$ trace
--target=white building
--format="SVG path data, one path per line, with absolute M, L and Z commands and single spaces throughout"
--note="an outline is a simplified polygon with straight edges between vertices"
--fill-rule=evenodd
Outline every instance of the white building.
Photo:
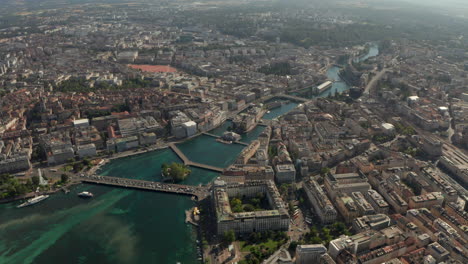
M 84 128 L 89 127 L 89 120 L 87 119 L 78 119 L 73 121 L 74 127 L 79 128 Z
M 388 123 L 384 123 L 380 126 L 382 126 L 383 133 L 387 135 L 395 135 L 395 128 L 393 124 Z
M 196 134 L 197 132 L 197 124 L 193 121 L 189 121 L 182 124 L 182 125 L 185 129 L 186 133 L 186 137 L 190 137 Z

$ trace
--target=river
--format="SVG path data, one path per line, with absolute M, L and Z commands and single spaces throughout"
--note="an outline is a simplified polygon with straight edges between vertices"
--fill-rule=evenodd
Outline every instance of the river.
M 341 69 L 342 68 L 335 66 L 333 66 L 328 69 L 327 73 L 327 77 L 331 80 L 335 81 L 334 82 L 331 88 L 323 92 L 319 95 L 313 97 L 327 97 L 350 89 L 349 85 L 344 82 L 338 74 Z M 372 57 L 378 56 L 379 52 L 378 45 L 375 43 L 370 43 L 369 50 L 366 54 L 354 60 L 356 62 L 362 62 Z
M 59 193 L 52 195 L 49 199 L 33 206 L 17 209 L 18 202 L 0 205 L 0 263 L 35 263 L 39 264 L 46 263 L 155 263 L 174 264 L 178 262 L 184 264 L 199 263 L 196 245 L 196 234 L 190 225 L 185 223 L 184 211 L 195 205 L 188 197 L 162 193 L 133 190 L 85 184 L 72 187 L 70 194 Z M 165 149 L 114 160 L 102 167 L 99 173 L 103 175 L 161 181 L 160 170 L 162 164 L 166 162 L 180 162 L 179 158 L 169 149 Z M 244 146 L 236 144 L 223 144 L 208 136 L 200 136 L 177 145 L 187 156 L 195 161 L 221 167 L 225 167 L 232 163 Z M 191 167 L 192 173 L 183 183 L 193 185 L 208 183 L 216 177 L 218 173 Z M 298 104 L 290 103 L 272 110 L 267 118 L 274 118 L 294 108 Z M 250 142 L 258 137 L 265 127 L 259 126 L 241 137 L 244 142 Z M 85 200 L 77 197 L 77 193 L 86 190 L 96 194 L 93 199 Z M 210 132 L 221 135 L 230 124 L 228 123 Z
M 93 185 L 82 184 L 72 188 L 69 194 L 59 193 L 52 195 L 49 199 L 33 206 L 17 209 L 18 202 L 0 205 L 0 264 L 6 263 L 10 264 L 89 263 L 111 264 L 118 263 L 155 263 L 174 264 L 178 262 L 184 264 L 199 263 L 196 245 L 196 234 L 190 225 L 185 223 L 184 211 L 195 205 L 188 197 L 170 194 Z M 169 149 L 165 149 L 113 160 L 101 168 L 99 174 L 120 177 L 126 177 L 157 181 L 161 181 L 160 170 L 162 164 L 166 162 L 180 162 L 179 158 Z M 187 156 L 195 161 L 221 167 L 226 167 L 231 164 L 244 146 L 233 144 L 229 145 L 217 142 L 210 136 L 200 136 L 177 145 Z M 192 185 L 208 183 L 216 177 L 217 173 L 193 167 L 191 175 L 182 183 Z M 350 88 L 338 78 L 338 67 L 331 67 L 327 73 L 330 78 L 336 80 L 331 89 L 321 94 L 340 92 Z M 293 109 L 298 104 L 290 102 L 272 110 L 263 117 L 266 119 L 273 119 Z M 243 135 L 241 140 L 248 143 L 257 138 L 265 127 L 258 126 L 250 132 Z M 77 197 L 77 193 L 86 190 L 96 194 L 93 199 L 85 200 Z M 231 124 L 227 122 L 210 133 L 221 135 Z M 371 48 L 367 59 L 375 50 Z

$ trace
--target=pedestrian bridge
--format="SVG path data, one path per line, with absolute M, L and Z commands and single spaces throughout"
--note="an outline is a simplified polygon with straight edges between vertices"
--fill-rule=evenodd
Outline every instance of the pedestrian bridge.
M 183 162 L 185 165 L 190 166 L 201 168 L 218 172 L 222 173 L 223 171 L 224 173 L 224 168 L 217 167 L 205 164 L 194 162 L 189 159 L 176 145 L 175 143 L 168 143 L 169 147 L 176 153 Z

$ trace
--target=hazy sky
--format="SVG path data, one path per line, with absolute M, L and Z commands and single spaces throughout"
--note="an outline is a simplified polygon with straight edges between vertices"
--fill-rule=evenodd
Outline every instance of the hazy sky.
M 439 11 L 440 13 L 444 13 L 453 14 L 458 16 L 462 16 L 466 18 L 468 17 L 468 0 L 397 0 L 400 2 L 405 2 L 426 7 L 431 8 L 435 8 L 434 11 Z M 391 0 L 373 0 L 376 1 L 393 1 Z
M 468 8 L 468 1 L 466 0 L 399 0 L 402 1 L 413 3 L 415 3 L 423 5 L 432 6 L 452 6 L 457 7 Z

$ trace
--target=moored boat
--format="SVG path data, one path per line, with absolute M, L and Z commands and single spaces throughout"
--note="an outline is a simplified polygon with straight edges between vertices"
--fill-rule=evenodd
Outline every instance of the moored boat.
M 48 198 L 50 196 L 48 195 L 42 195 L 29 199 L 25 202 L 17 206 L 17 208 L 20 208 L 28 206 L 33 205 L 42 201 Z
M 79 198 L 80 197 L 85 198 L 92 198 L 94 195 L 90 192 L 84 191 L 80 193 L 78 193 Z

